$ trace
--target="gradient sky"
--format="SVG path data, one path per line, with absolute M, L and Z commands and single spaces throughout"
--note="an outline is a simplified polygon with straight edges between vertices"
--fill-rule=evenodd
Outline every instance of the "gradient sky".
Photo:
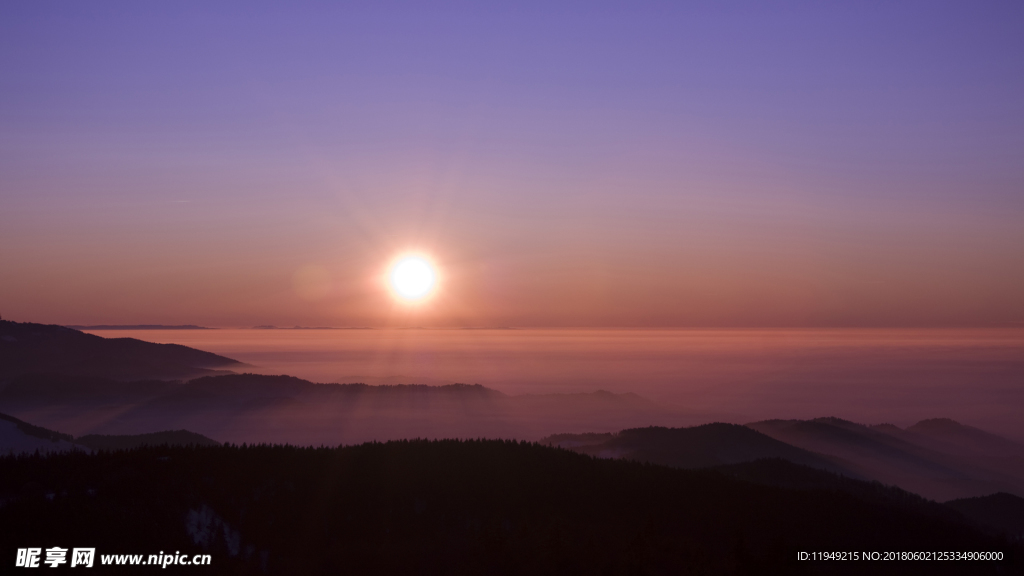
M 1024 2 L 902 2 L 512 3 L 502 10 L 491 3 L 11 2 L 0 4 L 0 314 L 7 319 L 69 324 L 191 323 L 209 325 L 854 326 L 1021 325 L 1024 319 Z M 396 253 L 412 249 L 427 252 L 440 264 L 443 281 L 435 299 L 414 308 L 396 304 L 380 283 L 385 266 Z

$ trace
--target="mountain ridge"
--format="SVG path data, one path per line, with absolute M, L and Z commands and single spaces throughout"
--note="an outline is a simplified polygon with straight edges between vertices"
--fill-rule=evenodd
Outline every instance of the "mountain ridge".
M 48 325 L 0 320 L 0 381 L 27 374 L 50 373 L 109 378 L 119 380 L 164 379 L 179 379 L 211 374 L 245 365 L 230 358 L 176 344 L 158 344 L 131 338 L 105 338 L 58 325 Z
M 840 459 L 860 475 L 905 488 L 941 501 L 1003 491 L 1024 497 L 1024 446 L 996 435 L 946 419 L 927 419 L 905 429 L 889 424 L 869 426 L 837 418 L 828 417 L 809 420 L 767 420 L 745 424 L 750 427 L 783 442 L 836 459 Z M 941 429 L 941 435 L 927 432 Z
M 581 453 L 603 458 L 623 458 L 680 468 L 706 468 L 770 458 L 780 458 L 802 465 L 841 473 L 853 477 L 860 477 L 837 463 L 810 452 L 782 442 L 744 426 L 719 422 L 684 428 L 651 427 L 628 429 L 609 435 L 586 434 L 582 435 L 565 434 L 550 436 L 541 440 L 541 444 L 562 447 Z

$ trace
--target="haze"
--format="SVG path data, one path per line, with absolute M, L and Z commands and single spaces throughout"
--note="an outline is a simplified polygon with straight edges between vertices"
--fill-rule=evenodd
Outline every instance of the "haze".
M 836 416 L 859 422 L 907 425 L 939 415 L 1024 440 L 1019 408 L 1024 402 L 1024 329 L 614 329 L 428 330 L 168 330 L 92 331 L 106 338 L 131 337 L 153 342 L 182 344 L 247 362 L 239 371 L 291 375 L 317 382 L 444 385 L 456 382 L 478 384 L 509 394 L 589 393 L 599 389 L 621 394 L 630 392 L 655 401 L 674 416 L 658 422 L 641 421 L 635 424 L 691 425 L 713 421 L 747 422 L 761 419 Z M 547 430 L 566 430 L 565 414 L 542 418 Z

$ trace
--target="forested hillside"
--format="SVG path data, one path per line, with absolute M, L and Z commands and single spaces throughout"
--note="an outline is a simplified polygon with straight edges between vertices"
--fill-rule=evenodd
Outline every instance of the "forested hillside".
M 1 557 L 13 558 L 15 547 L 96 545 L 97 553 L 148 554 L 171 550 L 212 553 L 216 573 L 336 574 L 340 573 L 463 574 L 1006 574 L 1022 568 L 1020 547 L 975 530 L 955 514 L 935 514 L 828 490 L 795 490 L 749 483 L 711 470 L 681 470 L 634 462 L 603 460 L 539 445 L 506 441 L 404 441 L 339 448 L 247 447 L 146 448 L 127 451 L 0 459 L 0 531 L 7 535 Z M 1004 562 L 796 562 L 798 551 L 1000 551 Z

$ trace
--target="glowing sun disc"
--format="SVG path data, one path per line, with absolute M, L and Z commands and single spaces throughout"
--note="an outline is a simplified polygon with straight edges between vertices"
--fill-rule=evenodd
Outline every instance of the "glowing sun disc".
M 401 297 L 408 300 L 418 300 L 428 295 L 436 283 L 436 276 L 431 264 L 422 257 L 407 257 L 397 262 L 393 267 L 390 274 L 390 283 L 395 292 Z

